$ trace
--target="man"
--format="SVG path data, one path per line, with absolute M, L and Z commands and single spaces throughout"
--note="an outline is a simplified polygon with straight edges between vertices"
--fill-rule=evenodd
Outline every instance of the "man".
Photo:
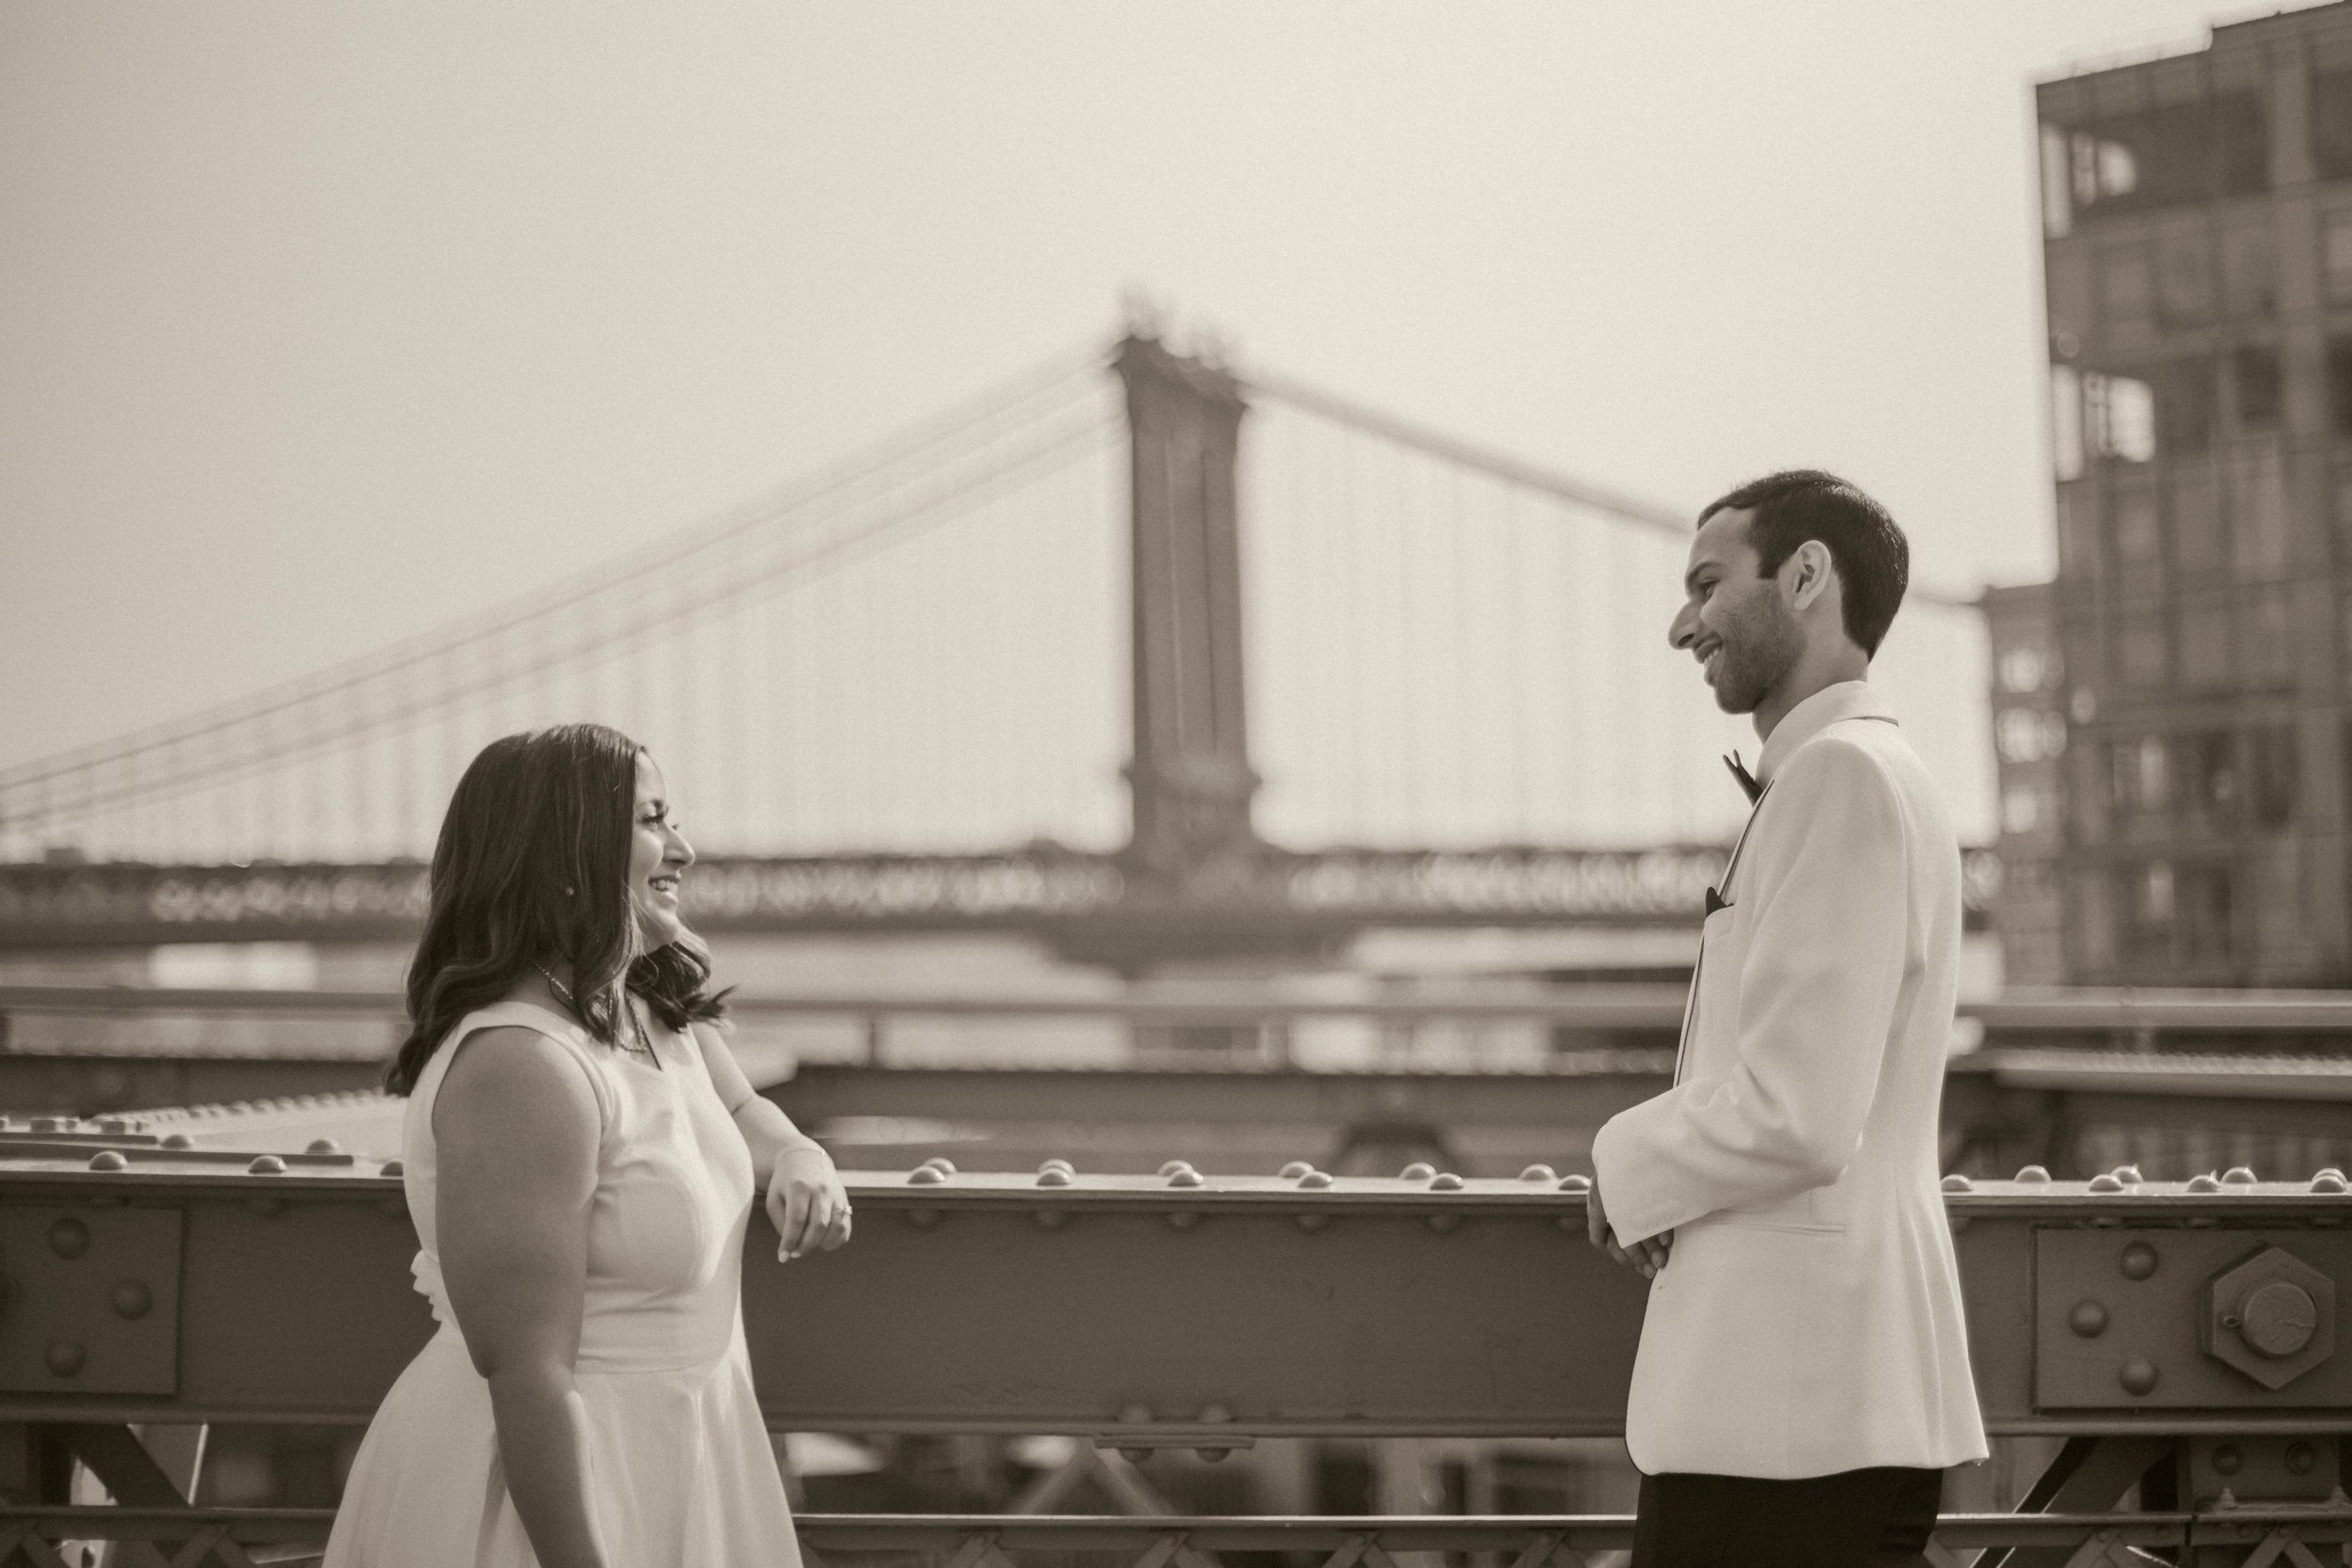
M 1890 515 L 1854 486 L 1820 471 L 1792 471 L 1742 485 L 1702 513 L 1669 641 L 1697 657 L 1723 709 L 1751 714 L 1763 746 L 1754 778 L 1727 758 L 1756 803 L 1708 908 L 1673 1088 L 1612 1118 L 1596 1136 L 1588 1226 L 1593 1242 L 1652 1280 L 1627 1415 L 1627 1446 L 1643 1473 L 1634 1568 L 1917 1563 L 1937 1510 L 1943 1468 L 1986 1456 L 1937 1166 L 1938 1109 L 1955 997 L 1962 915 L 1959 847 L 1936 786 L 1865 676 L 1907 586 L 1908 545 Z

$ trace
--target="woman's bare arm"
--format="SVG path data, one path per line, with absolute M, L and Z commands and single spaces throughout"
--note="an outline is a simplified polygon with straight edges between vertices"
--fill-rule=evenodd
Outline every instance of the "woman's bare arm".
M 601 1113 L 582 1069 L 558 1043 L 527 1028 L 501 1027 L 480 1030 L 459 1043 L 432 1112 L 439 1177 L 437 1211 L 442 1274 L 472 1362 L 488 1383 L 504 1480 L 531 1544 L 545 1568 L 610 1568 L 591 1506 L 585 1413 L 574 1378 L 585 1291 L 589 1215 L 596 1180 Z
M 796 1128 L 781 1108 L 754 1090 L 717 1026 L 695 1024 L 691 1031 L 719 1094 L 750 1148 L 755 1170 L 766 1175 L 766 1209 L 780 1236 L 779 1260 L 788 1260 L 815 1250 L 833 1250 L 850 1240 L 850 1207 L 832 1160 L 817 1143 Z

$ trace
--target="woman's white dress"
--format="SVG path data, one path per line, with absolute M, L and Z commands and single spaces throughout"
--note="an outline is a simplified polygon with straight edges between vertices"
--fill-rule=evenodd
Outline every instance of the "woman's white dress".
M 691 1037 L 654 1030 L 660 1066 L 605 1045 L 567 1020 L 530 1004 L 504 1003 L 468 1014 L 426 1065 L 404 1115 L 404 1188 L 421 1245 L 412 1272 L 440 1327 L 386 1396 L 355 1459 L 326 1554 L 324 1568 L 535 1568 L 537 1563 L 504 1485 L 486 1384 L 472 1365 L 450 1307 L 438 1263 L 433 1104 L 457 1044 L 476 1030 L 505 1025 L 526 1027 L 560 1042 L 592 1084 L 603 1120 L 589 1234 L 586 1293 L 575 1377 L 586 1412 L 590 1498 L 614 1568 L 797 1568 L 800 1560 L 783 1484 L 755 1397 L 739 1309 L 740 1259 L 755 1185 L 752 1161 Z

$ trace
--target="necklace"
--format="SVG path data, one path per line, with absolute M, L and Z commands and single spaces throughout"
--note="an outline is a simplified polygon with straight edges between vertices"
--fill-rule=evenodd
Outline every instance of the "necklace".
M 659 1065 L 659 1058 L 634 1006 L 624 994 L 621 1004 L 622 1009 L 628 1017 L 634 1038 L 616 1041 L 621 1049 Z M 580 1010 L 572 991 L 543 964 L 534 962 L 533 967 L 537 969 L 560 1001 L 578 1014 Z

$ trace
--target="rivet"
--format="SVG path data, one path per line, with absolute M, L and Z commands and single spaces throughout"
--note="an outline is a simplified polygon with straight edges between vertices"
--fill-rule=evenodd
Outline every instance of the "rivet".
M 60 1338 L 51 1342 L 45 1353 L 44 1360 L 49 1371 L 60 1378 L 70 1378 L 77 1375 L 87 1363 L 87 1349 L 77 1340 Z
M 1942 1178 L 1941 1190 L 1947 1193 L 1967 1193 L 1974 1191 L 1974 1184 L 1970 1178 L 1963 1174 L 1955 1173 Z
M 399 1158 L 385 1160 L 379 1168 L 379 1174 L 386 1177 L 398 1178 L 404 1175 L 405 1168 L 404 1162 Z
M 1333 1177 L 1327 1172 L 1311 1169 L 1298 1178 L 1298 1186 L 1305 1190 L 1326 1190 L 1333 1185 Z
M 1164 1179 L 1170 1178 L 1181 1172 L 1188 1172 L 1194 1170 L 1189 1163 L 1181 1159 L 1173 1159 L 1164 1163 L 1158 1169 L 1157 1175 Z
M 1039 1227 L 1046 1229 L 1057 1229 L 1065 1224 L 1068 1216 L 1065 1212 L 1057 1210 L 1039 1210 L 1032 1215 Z
M 2139 1185 L 2144 1179 L 2138 1167 L 2133 1164 L 2124 1164 L 2117 1166 L 2112 1174 L 2118 1181 L 2127 1186 Z
M 2155 1249 L 2146 1242 L 2134 1242 L 2123 1248 L 2119 1258 L 2119 1270 L 2125 1277 L 2137 1281 L 2143 1281 L 2153 1276 L 2159 1265 L 2159 1257 Z
M 1197 1188 L 1205 1185 L 1205 1179 L 1188 1165 L 1167 1174 L 1168 1186 L 1181 1188 Z
M 91 1156 L 87 1164 L 87 1169 L 98 1172 L 112 1172 L 126 1169 L 129 1164 L 127 1158 L 119 1151 L 108 1149 L 101 1151 Z
M 2219 1180 L 2213 1173 L 2201 1173 L 2189 1179 L 2185 1185 L 2186 1191 L 2199 1194 L 2218 1193 L 2221 1184 Z
M 2119 1193 L 2124 1190 L 2124 1184 L 2111 1173 L 2104 1173 L 2092 1178 L 2088 1184 L 2088 1190 L 2093 1193 L 2106 1194 Z
M 1449 1172 L 1436 1174 L 1428 1180 L 1432 1191 L 1461 1191 L 1465 1186 L 1464 1179 L 1457 1174 Z
M 2292 1473 L 2299 1475 L 2308 1474 L 2315 1467 L 2317 1461 L 2317 1451 L 2309 1442 L 2297 1441 L 2289 1445 L 2284 1457 L 2285 1466 Z
M 1315 1169 L 1310 1162 L 1293 1160 L 1285 1164 L 1279 1170 L 1279 1175 L 1282 1180 L 1297 1180 L 1310 1174 Z
M 280 1156 L 274 1154 L 262 1154 L 255 1157 L 246 1167 L 248 1174 L 262 1175 L 284 1174 L 288 1168 L 286 1161 Z
M 2119 1384 L 2127 1392 L 2135 1396 L 2145 1396 L 2153 1390 L 2159 1382 L 2160 1374 L 2155 1365 L 2146 1358 L 2135 1358 L 2123 1364 L 2118 1373 Z
M 1075 1177 L 1074 1165 L 1069 1161 L 1059 1157 L 1053 1157 L 1043 1162 L 1038 1169 L 1041 1177 L 1050 1171 L 1057 1171 L 1066 1177 Z
M 1167 1223 L 1172 1228 L 1180 1230 L 1187 1230 L 1194 1227 L 1199 1223 L 1200 1215 L 1196 1212 L 1188 1211 L 1173 1211 L 1167 1215 Z
M 1067 1187 L 1073 1183 L 1073 1179 L 1071 1174 L 1050 1166 L 1040 1171 L 1036 1179 L 1036 1185 L 1042 1187 Z
M 1519 1173 L 1519 1180 L 1523 1181 L 1549 1183 L 1558 1180 L 1557 1172 L 1549 1164 L 1536 1164 L 1528 1166 Z
M 1435 1166 L 1422 1162 L 1416 1162 L 1406 1165 L 1400 1173 L 1399 1180 L 1428 1180 L 1437 1174 Z
M 2073 1308 L 2068 1319 L 2070 1328 L 2079 1337 L 2087 1338 L 2096 1338 L 2104 1332 L 2109 1322 L 2108 1314 L 2103 1304 L 2087 1298 Z
M 2040 1164 L 2027 1164 L 2020 1169 L 2013 1180 L 2020 1183 L 2049 1183 L 2052 1179 L 2047 1168 Z
M 1560 1191 L 1576 1194 L 1586 1194 L 1591 1191 L 1593 1183 L 1590 1177 L 1581 1174 L 1573 1173 L 1561 1179 L 1558 1184 Z
M 310 1154 L 332 1154 L 343 1152 L 341 1145 L 334 1139 L 327 1137 L 320 1137 L 310 1141 L 305 1151 Z
M 946 1183 L 948 1177 L 935 1166 L 925 1164 L 917 1167 L 909 1173 L 908 1180 L 909 1184 L 923 1185 L 938 1185 Z
M 2331 1169 L 2328 1169 L 2315 1174 L 2310 1184 L 2310 1190 L 2316 1193 L 2341 1194 L 2346 1192 L 2348 1184 L 2344 1174 Z
M 49 1229 L 49 1240 L 53 1252 L 61 1259 L 71 1260 L 82 1257 L 89 1246 L 89 1233 L 87 1224 L 76 1218 L 68 1216 L 57 1219 Z
M 2243 1165 L 2232 1166 L 2222 1174 L 2221 1180 L 2224 1185 L 2253 1185 L 2259 1180 L 2252 1168 Z
M 195 1147 L 193 1137 L 183 1132 L 175 1132 L 167 1135 L 162 1139 L 160 1148 L 176 1150 L 187 1149 Z
M 928 1228 L 932 1227 L 938 1222 L 940 1215 L 938 1211 L 925 1208 L 906 1210 L 906 1217 L 909 1224 L 917 1228 Z
M 115 1285 L 110 1293 L 109 1301 L 117 1315 L 127 1320 L 136 1320 L 145 1316 L 152 1305 L 151 1291 L 142 1281 L 125 1278 Z
M 1295 1216 L 1295 1223 L 1301 1230 L 1309 1233 L 1317 1232 L 1326 1227 L 1328 1222 L 1328 1216 L 1318 1212 L 1304 1212 Z
M 2242 1466 L 2244 1459 L 2243 1450 L 2235 1443 L 2224 1443 L 2216 1448 L 2211 1457 L 2211 1467 L 2219 1475 L 2228 1476 L 2236 1474 Z
M 951 1161 L 943 1156 L 934 1156 L 921 1163 L 923 1168 L 930 1168 L 938 1171 L 942 1177 L 951 1177 L 957 1174 L 957 1168 Z

